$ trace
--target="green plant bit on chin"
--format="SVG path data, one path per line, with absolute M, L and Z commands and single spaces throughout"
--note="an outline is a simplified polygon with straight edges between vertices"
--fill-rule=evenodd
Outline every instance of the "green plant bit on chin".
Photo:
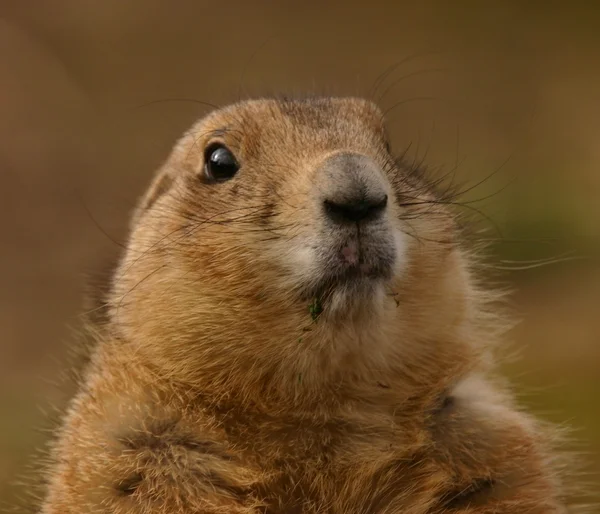
M 313 322 L 316 322 L 319 316 L 323 311 L 322 305 L 320 300 L 319 298 L 315 298 L 311 304 L 309 304 L 309 311 L 311 315 Z

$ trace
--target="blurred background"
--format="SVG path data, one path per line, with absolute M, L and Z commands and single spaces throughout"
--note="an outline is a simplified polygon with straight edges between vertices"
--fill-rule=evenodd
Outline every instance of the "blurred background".
M 0 0 L 0 232 L 4 240 L 0 259 L 0 502 L 11 502 L 24 491 L 13 482 L 48 435 L 40 431 L 47 403 L 60 400 L 45 381 L 55 379 L 81 313 L 84 278 L 118 251 L 126 232 L 128 214 L 157 166 L 165 159 L 175 139 L 208 109 L 202 102 L 219 105 L 247 97 L 274 93 L 372 95 L 389 111 L 388 122 L 396 150 L 407 149 L 408 158 L 432 167 L 431 173 L 451 173 L 470 190 L 463 199 L 468 217 L 490 230 L 480 236 L 490 242 L 491 261 L 502 270 L 501 280 L 517 289 L 511 300 L 522 320 L 510 335 L 521 359 L 506 366 L 525 404 L 548 420 L 567 422 L 576 429 L 577 449 L 587 455 L 589 473 L 600 471 L 600 10 L 594 2 L 459 1 L 333 2 L 110 0 L 39 0 L 35 3 Z

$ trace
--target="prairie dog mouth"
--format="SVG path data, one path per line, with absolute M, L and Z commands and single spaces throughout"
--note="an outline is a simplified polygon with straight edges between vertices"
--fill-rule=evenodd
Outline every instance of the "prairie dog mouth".
M 357 228 L 341 230 L 322 241 L 316 252 L 316 262 L 310 277 L 305 275 L 305 296 L 327 296 L 335 293 L 366 298 L 376 287 L 384 285 L 392 279 L 394 275 L 399 252 L 395 240 L 387 226 L 381 226 L 368 231 L 361 231 Z
M 387 237 L 383 234 L 364 235 L 356 234 L 342 240 L 341 248 L 337 251 L 333 251 L 325 267 L 332 271 L 336 271 L 358 277 L 363 276 L 367 278 L 387 278 L 391 273 L 396 256 L 396 250 L 391 237 Z
M 334 249 L 324 264 L 325 268 L 325 275 L 329 273 L 347 275 L 355 277 L 376 278 L 389 278 L 392 273 L 397 253 L 392 235 L 385 234 L 388 230 L 384 229 L 377 231 L 382 233 L 376 233 L 360 234 L 342 239 L 339 250 Z

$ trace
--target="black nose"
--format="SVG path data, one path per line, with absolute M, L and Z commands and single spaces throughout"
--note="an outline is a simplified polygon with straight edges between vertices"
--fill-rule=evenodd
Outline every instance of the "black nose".
M 384 213 L 388 204 L 387 185 L 387 180 L 377 163 L 369 157 L 357 153 L 343 152 L 328 157 L 321 165 L 317 171 L 317 183 L 324 212 L 328 219 L 338 224 L 342 223 L 371 222 L 381 217 Z
M 382 196 L 366 197 L 349 199 L 341 201 L 327 200 L 324 201 L 325 210 L 330 219 L 337 222 L 351 222 L 372 221 L 381 216 L 387 205 L 387 194 Z

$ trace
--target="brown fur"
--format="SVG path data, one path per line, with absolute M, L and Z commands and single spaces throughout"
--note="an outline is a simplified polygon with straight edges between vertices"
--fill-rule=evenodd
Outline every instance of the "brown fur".
M 495 296 L 481 291 L 471 277 L 470 262 L 458 241 L 457 223 L 424 180 L 389 157 L 381 112 L 369 102 L 356 99 L 318 99 L 298 101 L 261 100 L 242 103 L 211 113 L 179 141 L 134 215 L 128 250 L 114 276 L 108 322 L 102 328 L 80 390 L 72 403 L 55 446 L 44 514 L 95 513 L 231 513 L 432 514 L 446 512 L 477 513 L 556 513 L 566 511 L 549 438 L 541 425 L 515 408 L 510 397 L 491 377 L 489 352 L 502 328 L 490 305 Z M 318 166 L 325 156 L 349 150 L 375 160 L 383 171 L 392 195 L 389 206 L 394 225 L 405 236 L 401 266 L 381 297 L 349 299 L 342 309 L 329 291 L 322 292 L 322 313 L 308 310 L 314 301 L 301 287 L 302 243 L 321 222 L 311 203 Z M 226 143 L 243 165 L 237 177 L 219 185 L 201 180 L 204 147 L 215 139 Z

